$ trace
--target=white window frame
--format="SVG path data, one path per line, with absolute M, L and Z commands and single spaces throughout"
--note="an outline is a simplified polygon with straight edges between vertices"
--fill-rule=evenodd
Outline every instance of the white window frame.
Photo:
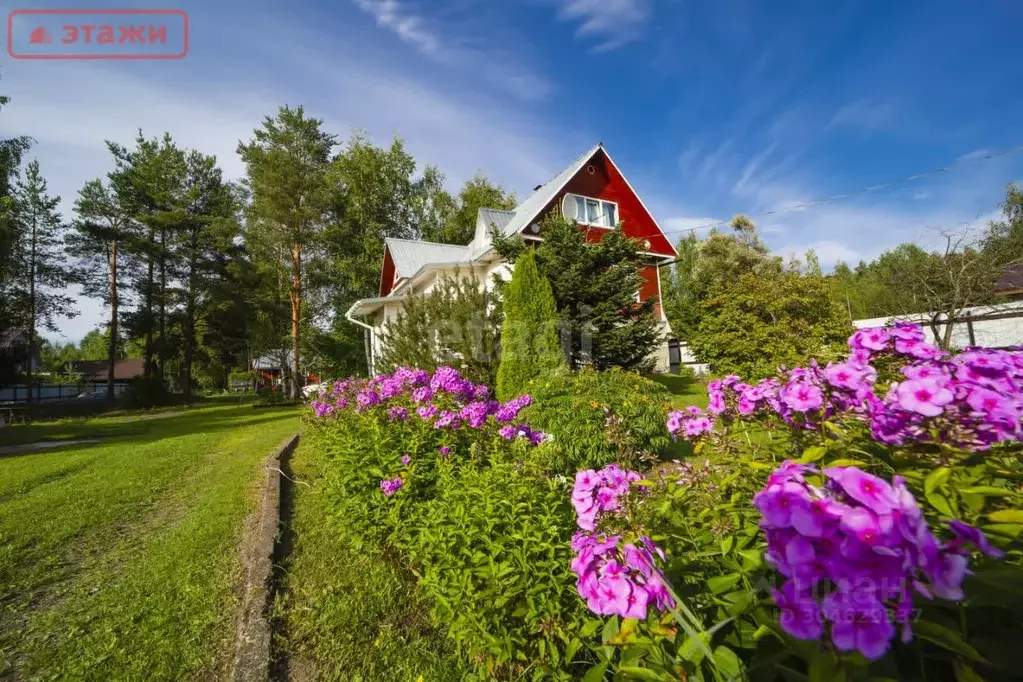
M 574 201 L 578 198 L 583 199 L 583 207 L 585 211 L 587 201 L 592 201 L 599 202 L 601 213 L 598 215 L 602 217 L 607 215 L 606 205 L 614 206 L 615 223 L 611 226 L 599 223 L 592 223 L 585 219 L 582 219 L 578 216 L 573 219 L 577 224 L 603 229 L 616 229 L 621 219 L 619 208 L 617 202 L 603 199 L 570 193 L 566 193 L 561 203 L 562 215 L 568 215 L 564 208 L 569 200 Z

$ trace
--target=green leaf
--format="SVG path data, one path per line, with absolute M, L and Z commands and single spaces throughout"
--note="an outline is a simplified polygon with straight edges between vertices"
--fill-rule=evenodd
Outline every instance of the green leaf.
M 1023 524 L 1023 510 L 1017 509 L 1011 509 L 1007 510 L 1000 510 L 992 512 L 988 514 L 988 519 L 993 522 L 998 523 Z
M 673 678 L 665 674 L 660 673 L 644 668 L 632 666 L 624 666 L 617 669 L 617 675 L 630 679 L 643 680 L 649 682 L 670 682 Z
M 828 467 L 858 467 L 862 468 L 868 466 L 867 464 L 859 460 L 845 458 L 841 458 L 828 462 Z
M 582 678 L 582 682 L 599 682 L 604 679 L 609 663 L 605 661 L 590 668 Z
M 811 463 L 816 462 L 823 458 L 827 451 L 825 447 L 821 446 L 812 446 L 804 451 L 802 456 L 799 461 L 802 463 Z
M 569 642 L 565 650 L 565 659 L 567 662 L 571 662 L 577 652 L 578 652 L 582 645 L 582 641 L 577 638 Z
M 741 668 L 741 663 L 737 655 L 730 649 L 724 646 L 719 646 L 714 651 L 714 661 L 719 670 L 724 673 L 730 678 L 736 678 L 740 676 Z
M 922 639 L 929 641 L 945 649 L 983 663 L 984 659 L 973 647 L 963 640 L 959 633 L 934 622 L 923 620 L 913 624 L 914 634 Z
M 732 573 L 721 576 L 716 576 L 707 580 L 707 588 L 714 594 L 719 594 L 727 591 L 731 589 L 738 583 L 741 578 L 740 573 Z
M 954 671 L 956 682 L 984 682 L 984 678 L 979 675 L 967 664 L 960 659 L 956 659 L 954 663 Z
M 725 539 L 721 541 L 720 545 L 722 553 L 726 554 L 730 552 L 734 545 L 735 541 L 735 535 L 728 535 Z
M 581 637 L 589 637 L 595 633 L 604 623 L 601 619 L 593 619 L 588 621 L 583 626 L 580 631 Z
M 945 516 L 954 516 L 949 500 L 944 496 L 938 493 L 927 493 L 925 496 L 929 504 L 935 509 Z
M 998 487 L 981 485 L 982 486 L 974 486 L 959 488 L 960 493 L 979 494 L 987 496 L 1008 496 L 1013 494 L 1013 491 Z
M 612 616 L 605 623 L 602 633 L 602 642 L 606 644 L 619 632 L 619 625 L 617 616 Z
M 622 620 L 620 629 L 614 636 L 609 639 L 604 642 L 611 645 L 620 645 L 627 644 L 635 640 L 639 621 L 634 618 L 626 618 Z
M 926 478 L 924 484 L 924 489 L 925 495 L 929 496 L 940 486 L 947 481 L 951 474 L 951 470 L 947 467 L 939 467 L 930 473 Z

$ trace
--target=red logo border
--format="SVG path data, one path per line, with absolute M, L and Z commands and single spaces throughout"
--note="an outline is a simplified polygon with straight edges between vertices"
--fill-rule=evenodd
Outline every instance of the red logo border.
M 188 14 L 182 9 L 111 9 L 107 10 L 97 9 L 15 9 L 9 13 L 7 21 L 7 52 L 12 59 L 63 60 L 174 60 L 183 59 L 189 52 L 189 34 L 190 30 Z M 101 15 L 169 15 L 182 17 L 184 42 L 182 52 L 175 54 L 159 54 L 155 55 L 139 54 L 85 54 L 75 55 L 53 54 L 16 54 L 13 49 L 13 18 L 22 15 Z

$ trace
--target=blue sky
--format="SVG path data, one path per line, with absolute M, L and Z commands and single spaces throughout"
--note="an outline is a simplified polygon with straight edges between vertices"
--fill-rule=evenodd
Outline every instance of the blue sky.
M 273 3 L 231 1 L 180 3 L 191 17 L 191 54 L 180 62 L 38 62 L 3 59 L 0 89 L 14 100 L 0 115 L 0 135 L 27 134 L 37 139 L 33 152 L 67 209 L 81 184 L 110 170 L 103 139 L 129 141 L 139 126 L 150 136 L 169 131 L 182 143 L 217 155 L 229 176 L 241 175 L 235 148 L 276 105 L 302 103 L 339 135 L 360 127 L 381 144 L 400 134 L 416 158 L 444 170 L 452 189 L 479 169 L 523 195 L 600 139 L 674 241 L 682 230 L 733 216 L 785 208 L 962 161 L 951 171 L 897 187 L 756 219 L 769 245 L 782 254 L 816 248 L 824 265 L 873 257 L 902 241 L 935 242 L 939 232 L 993 217 L 1008 180 L 1023 180 L 1023 153 L 972 163 L 987 153 L 1023 144 L 1023 68 L 1017 45 L 1023 5 L 1013 0 L 779 2 L 727 0 L 355 0 Z M 63 338 L 77 339 L 103 318 L 99 304 L 82 300 L 82 314 L 62 327 Z

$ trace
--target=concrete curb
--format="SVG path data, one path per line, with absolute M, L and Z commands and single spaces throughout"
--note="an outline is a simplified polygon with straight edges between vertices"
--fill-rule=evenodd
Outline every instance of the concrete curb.
M 231 678 L 236 682 L 265 682 L 269 677 L 269 664 L 271 636 L 268 614 L 273 565 L 273 557 L 280 520 L 281 478 L 281 460 L 291 454 L 299 441 L 300 433 L 296 433 L 269 456 L 264 463 L 266 478 L 259 507 L 246 521 L 242 545 L 244 580 L 242 600 L 237 628 Z

